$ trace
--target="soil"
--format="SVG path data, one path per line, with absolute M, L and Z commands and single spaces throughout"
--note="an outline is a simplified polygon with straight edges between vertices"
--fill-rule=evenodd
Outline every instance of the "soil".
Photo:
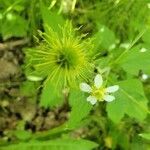
M 20 85 L 26 80 L 25 76 L 21 67 L 23 65 L 24 55 L 22 50 L 23 48 L 28 46 L 29 42 L 28 40 L 24 39 L 16 39 L 18 40 L 3 42 L 5 43 L 0 43 L 0 138 L 8 140 L 8 139 L 11 140 L 11 137 L 8 136 L 9 131 L 14 130 L 21 128 L 34 132 L 48 130 L 58 126 L 64 123 L 68 117 L 68 110 L 63 108 L 49 109 L 40 108 L 38 105 L 38 98 L 35 98 L 34 103 L 32 98 L 27 96 L 21 95 L 20 90 Z M 22 123 L 21 127 L 20 126 Z

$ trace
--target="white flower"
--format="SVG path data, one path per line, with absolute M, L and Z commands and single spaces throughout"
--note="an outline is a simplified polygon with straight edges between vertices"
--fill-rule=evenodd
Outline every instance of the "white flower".
M 108 102 L 110 102 L 114 100 L 116 98 L 113 96 L 109 94 L 116 92 L 119 88 L 119 86 L 117 85 L 111 86 L 106 88 L 102 86 L 103 82 L 102 76 L 99 74 L 98 73 L 95 77 L 94 81 L 94 85 L 92 87 L 86 83 L 81 83 L 80 85 L 80 89 L 85 92 L 90 93 L 90 95 L 91 96 L 87 97 L 87 101 L 91 103 L 93 105 L 98 101 L 104 101 L 104 100 Z

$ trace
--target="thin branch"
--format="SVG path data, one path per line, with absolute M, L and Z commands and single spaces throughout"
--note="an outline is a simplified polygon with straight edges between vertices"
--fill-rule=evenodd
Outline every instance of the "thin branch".
M 26 39 L 16 40 L 18 41 L 13 41 L 2 43 L 0 43 L 0 51 L 2 51 L 6 49 L 12 50 L 13 49 L 18 46 L 21 46 L 27 44 L 29 41 L 29 39 L 25 38 Z

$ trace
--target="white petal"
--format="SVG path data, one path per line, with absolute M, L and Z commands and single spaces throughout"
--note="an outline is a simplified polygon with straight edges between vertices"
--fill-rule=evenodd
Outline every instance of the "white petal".
M 103 80 L 101 75 L 99 74 L 98 73 L 95 77 L 94 82 L 94 86 L 95 84 L 96 88 L 100 88 L 102 86 Z
M 27 79 L 31 81 L 40 81 L 44 79 L 41 77 L 36 76 L 32 75 L 29 75 L 28 77 L 27 75 Z
M 91 103 L 92 105 L 96 104 L 97 100 L 94 96 L 89 96 L 88 98 L 87 96 L 87 101 Z
M 115 98 L 115 97 L 111 95 L 105 95 L 104 98 L 105 101 L 110 102 L 116 99 Z
M 119 86 L 117 85 L 113 85 L 115 86 L 111 86 L 106 88 L 106 92 L 111 93 L 116 92 L 119 88 Z
M 80 88 L 82 91 L 90 93 L 92 89 L 91 88 L 87 83 L 81 83 L 80 86 Z

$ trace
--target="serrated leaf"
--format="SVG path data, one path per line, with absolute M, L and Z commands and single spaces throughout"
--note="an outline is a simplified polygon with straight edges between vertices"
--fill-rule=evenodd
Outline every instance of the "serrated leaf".
M 73 149 L 80 150 L 92 150 L 92 149 L 97 147 L 98 145 L 96 143 L 86 140 L 81 140 L 83 139 L 78 140 L 68 139 L 58 139 L 56 140 L 52 140 L 45 142 L 40 141 L 39 143 L 38 141 L 36 142 L 22 143 L 17 144 L 4 147 L 1 147 L 1 150 L 21 150 L 19 149 L 24 150 L 38 150 L 36 149 L 41 150 L 75 150 Z
M 57 89 L 55 85 L 51 83 L 51 80 L 48 80 L 45 84 L 43 90 L 42 88 L 42 92 L 40 102 L 40 106 L 48 107 L 52 107 L 60 105 L 63 101 L 61 90 L 58 88 Z
M 59 32 L 60 30 L 60 25 L 61 27 L 64 23 L 64 20 L 61 15 L 56 14 L 58 13 L 52 12 L 48 9 L 48 6 L 47 8 L 41 0 L 40 2 L 40 7 L 42 15 L 42 18 L 44 23 L 45 31 L 48 32 L 46 27 L 47 25 L 51 27 L 55 32 Z
M 140 45 L 138 46 L 137 46 L 133 48 L 129 51 L 128 52 L 126 56 L 124 56 L 120 62 L 120 64 L 126 72 L 130 73 L 131 74 L 136 75 L 140 72 L 138 71 L 141 70 L 148 74 L 150 74 L 150 49 L 148 48 L 144 45 Z
M 148 112 L 147 104 L 147 100 L 145 96 L 141 82 L 135 79 L 129 79 L 131 80 L 122 81 L 118 83 L 116 84 L 118 84 L 120 88 L 118 92 L 115 93 L 116 100 L 112 102 L 107 105 L 107 110 L 109 118 L 113 121 L 117 123 L 118 122 L 119 122 L 124 115 L 125 114 L 129 115 L 131 117 L 135 118 L 140 121 L 142 121 L 146 116 Z
M 70 98 L 69 97 L 69 102 L 71 106 L 71 111 L 70 118 L 67 124 L 68 129 L 69 128 L 73 128 L 79 125 L 79 124 L 82 120 L 83 119 L 87 116 L 92 108 L 92 105 L 86 101 L 86 98 L 84 94 L 83 96 L 83 93 L 79 91 L 71 91 Z

